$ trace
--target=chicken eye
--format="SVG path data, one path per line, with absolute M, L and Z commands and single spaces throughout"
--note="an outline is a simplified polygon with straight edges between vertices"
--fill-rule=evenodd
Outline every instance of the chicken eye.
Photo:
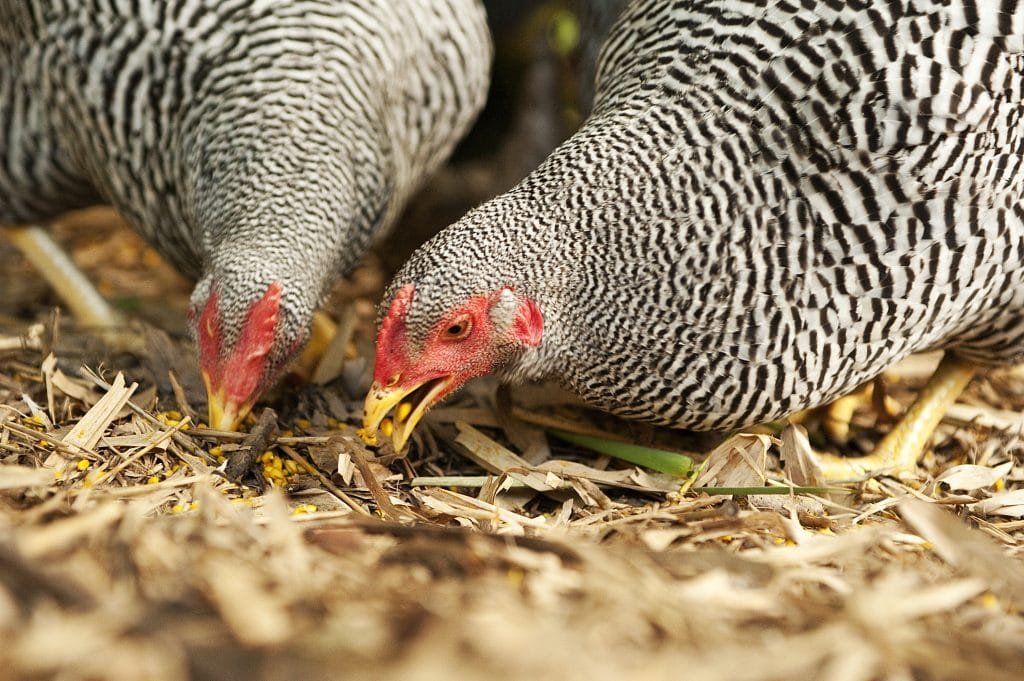
M 471 319 L 463 317 L 454 321 L 445 329 L 443 336 L 447 340 L 460 340 L 466 337 L 469 333 L 471 329 Z

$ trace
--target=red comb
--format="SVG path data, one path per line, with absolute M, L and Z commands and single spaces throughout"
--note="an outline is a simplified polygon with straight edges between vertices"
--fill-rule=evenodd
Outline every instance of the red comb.
M 273 346 L 279 315 L 282 286 L 280 282 L 273 282 L 262 297 L 251 306 L 234 349 L 224 366 L 223 385 L 227 398 L 239 401 L 250 400 L 263 376 L 264 363 Z
M 268 288 L 264 295 L 252 305 L 248 314 L 236 347 L 236 355 L 239 350 L 245 349 L 248 354 L 268 354 L 273 344 L 279 313 L 281 296 L 283 288 L 280 282 L 275 281 Z
M 218 296 L 215 290 L 210 295 L 197 321 L 197 342 L 200 359 L 200 365 L 207 374 L 212 385 L 220 385 L 222 376 L 222 368 L 219 355 L 221 342 Z
M 404 319 L 411 304 L 414 293 L 414 288 L 413 284 L 407 284 L 397 291 L 382 322 L 378 337 L 378 345 L 382 342 L 391 342 L 398 339 L 394 336 L 404 335 Z
M 283 288 L 280 282 L 274 282 L 268 288 L 264 295 L 251 306 L 229 357 L 222 358 L 221 353 L 224 340 L 221 329 L 219 298 L 216 291 L 212 292 L 199 318 L 197 326 L 197 342 L 199 350 L 201 367 L 206 372 L 212 391 L 223 389 L 226 398 L 240 402 L 251 399 L 264 373 L 264 365 L 273 345 L 279 318 L 281 296 Z
M 397 356 L 404 346 L 405 330 L 404 320 L 412 301 L 415 289 L 414 285 L 408 283 L 397 291 L 382 321 L 376 344 L 377 355 L 375 371 L 375 379 L 386 382 L 395 371 L 400 368 L 400 361 Z

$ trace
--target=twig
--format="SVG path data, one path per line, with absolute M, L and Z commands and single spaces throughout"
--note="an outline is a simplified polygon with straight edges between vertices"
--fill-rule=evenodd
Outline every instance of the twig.
M 168 370 L 168 377 L 175 399 L 179 408 L 182 413 L 190 417 L 194 423 L 198 422 L 198 416 L 192 407 L 183 388 L 180 384 L 174 370 Z
M 173 434 L 188 425 L 190 418 L 187 416 L 170 429 L 165 431 L 157 431 L 151 434 L 156 436 L 152 441 L 130 456 L 124 459 L 121 463 L 110 470 L 98 476 L 94 482 L 96 484 L 106 479 L 113 479 L 117 474 L 173 436 Z
M 13 351 L 38 350 L 42 347 L 38 338 L 32 338 L 25 336 L 2 336 L 0 339 L 0 352 Z
M 7 420 L 0 427 L 21 436 L 27 442 L 36 446 L 43 446 L 38 444 L 41 439 L 52 446 L 55 450 L 74 458 L 99 458 L 99 454 L 94 450 L 82 448 L 72 448 L 44 432 L 37 431 L 13 421 Z
M 409 484 L 413 487 L 449 487 L 480 488 L 490 480 L 494 480 L 496 476 L 422 476 L 412 478 Z M 512 488 L 524 488 L 528 486 L 517 480 L 509 478 L 504 482 L 504 486 Z
M 277 414 L 272 408 L 264 408 L 261 414 L 258 423 L 243 440 L 238 449 L 232 453 L 226 464 L 224 471 L 227 478 L 233 482 L 240 482 L 243 477 L 252 470 L 259 455 L 271 446 L 271 443 L 277 434 Z
M 233 442 L 242 440 L 246 437 L 245 433 L 217 430 L 205 428 L 194 428 L 187 431 L 193 437 L 213 439 L 221 441 Z M 321 445 L 328 444 L 332 439 L 328 436 L 282 436 L 274 439 L 272 444 L 277 444 L 297 446 L 306 445 Z
M 309 473 L 318 479 L 322 486 L 357 513 L 366 517 L 373 517 L 371 513 L 334 484 L 331 480 L 318 469 L 303 458 L 290 446 L 281 444 L 281 449 L 294 461 L 301 467 Z
M 365 454 L 356 448 L 352 448 L 349 453 L 353 462 L 359 471 L 367 488 L 377 505 L 382 515 L 388 520 L 399 520 L 404 518 L 419 517 L 410 510 L 400 509 L 391 502 L 386 492 L 371 470 Z

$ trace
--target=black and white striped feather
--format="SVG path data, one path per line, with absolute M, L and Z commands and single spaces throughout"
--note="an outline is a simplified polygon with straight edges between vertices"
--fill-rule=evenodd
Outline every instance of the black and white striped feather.
M 417 292 L 406 318 L 413 349 L 434 320 L 469 297 L 508 284 L 534 298 L 545 317 L 544 340 L 502 369 L 509 380 L 555 377 L 592 404 L 622 415 L 681 427 L 719 429 L 773 419 L 842 395 L 912 352 L 944 347 L 980 363 L 999 365 L 1024 360 L 1024 126 L 1024 3 L 1011 0 L 633 0 L 602 48 L 594 113 L 578 132 L 515 189 L 472 212 L 421 249 L 398 275 L 393 286 L 414 283 Z
M 337 276 L 352 267 L 391 220 L 423 178 L 443 161 L 483 104 L 488 84 L 491 50 L 483 10 L 477 0 L 0 0 L 0 224 L 41 221 L 72 208 L 102 201 L 112 203 L 164 255 L 183 272 L 200 280 L 192 301 L 201 306 L 214 286 L 218 291 L 227 348 L 250 306 L 274 280 L 283 282 L 284 344 L 302 336 L 313 309 Z

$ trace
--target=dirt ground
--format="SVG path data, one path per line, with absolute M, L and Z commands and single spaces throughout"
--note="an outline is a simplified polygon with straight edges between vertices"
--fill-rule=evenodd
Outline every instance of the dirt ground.
M 258 426 L 259 409 L 241 435 L 213 432 L 204 427 L 204 397 L 183 318 L 190 287 L 107 209 L 93 209 L 62 219 L 55 232 L 102 293 L 135 321 L 116 330 L 84 329 L 54 311 L 56 298 L 0 238 L 0 600 L 0 679 L 194 680 L 687 679 L 727 681 L 1019 680 L 1024 672 L 1024 371 L 999 371 L 978 377 L 941 425 L 929 452 L 913 475 L 852 481 L 807 493 L 749 493 L 798 481 L 790 462 L 800 460 L 801 440 L 781 423 L 737 434 L 694 435 L 637 426 L 591 412 L 551 387 L 501 390 L 491 381 L 474 384 L 429 415 L 406 455 L 366 447 L 355 434 L 372 359 L 374 306 L 388 274 L 416 238 L 386 244 L 336 290 L 325 310 L 338 326 L 335 341 L 307 361 L 266 402 L 277 413 L 270 430 Z M 502 162 L 470 158 L 443 172 L 414 203 L 399 230 L 432 231 L 510 181 L 531 158 L 500 156 Z M 704 468 L 697 479 L 644 470 L 553 437 L 554 428 L 688 453 Z M 828 444 L 819 414 L 804 415 L 812 443 L 847 453 L 866 451 L 889 426 L 867 403 L 857 409 L 846 445 Z M 884 391 L 905 408 L 934 366 L 936 357 L 914 357 L 886 376 Z M 251 472 L 234 483 L 224 471 L 248 452 L 256 458 Z M 559 83 L 548 68 L 529 82 L 549 91 Z M 535 156 L 566 133 L 556 129 L 527 153 Z M 700 492 L 700 488 L 745 488 L 738 494 Z

